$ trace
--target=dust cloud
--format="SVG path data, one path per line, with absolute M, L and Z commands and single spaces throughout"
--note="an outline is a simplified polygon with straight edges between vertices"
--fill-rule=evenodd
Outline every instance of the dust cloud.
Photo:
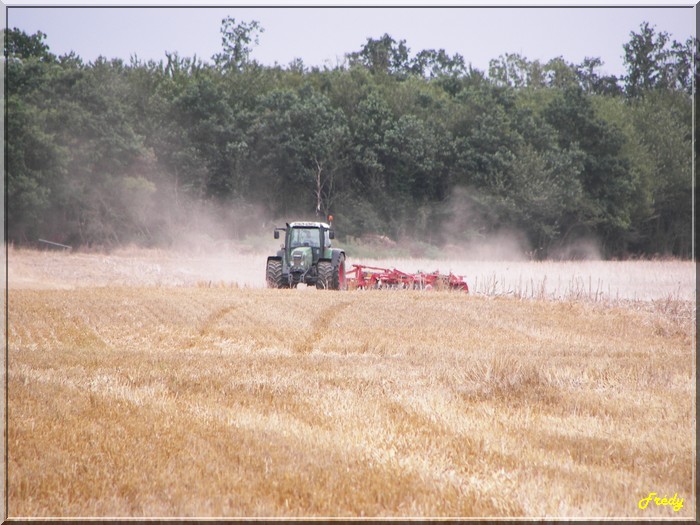
M 266 215 L 264 205 L 247 202 L 219 203 L 184 198 L 176 187 L 160 186 L 147 201 L 134 199 L 132 212 L 150 239 L 150 248 L 136 242 L 116 248 L 93 247 L 73 252 L 40 251 L 11 248 L 8 255 L 9 288 L 71 288 L 97 286 L 219 286 L 245 288 L 261 288 L 265 286 L 266 257 L 278 251 L 282 241 L 273 239 L 273 228 L 292 220 L 315 219 L 309 215 L 273 219 Z M 681 261 L 602 261 L 599 243 L 592 237 L 580 236 L 551 251 L 549 261 L 538 261 L 524 233 L 511 225 L 501 224 L 484 198 L 466 188 L 457 188 L 446 204 L 443 215 L 443 227 L 436 237 L 442 241 L 438 256 L 397 258 L 366 250 L 362 256 L 354 256 L 350 246 L 342 243 L 342 228 L 335 246 L 348 249 L 347 267 L 357 264 L 398 269 L 407 272 L 451 272 L 464 277 L 472 293 L 489 296 L 503 295 L 524 298 L 652 299 L 669 298 L 688 300 L 695 297 L 694 264 Z M 393 243 L 392 248 L 401 248 L 400 242 L 377 236 Z
M 584 236 L 569 241 L 551 250 L 549 254 L 549 258 L 555 260 L 590 260 L 592 261 L 603 260 L 603 252 L 599 241 L 595 238 L 591 236 Z
M 439 236 L 442 240 L 445 253 L 452 254 L 455 258 L 467 260 L 480 260 L 519 261 L 531 259 L 531 248 L 525 234 L 511 225 L 501 224 L 493 208 L 485 197 L 475 190 L 465 187 L 455 187 L 445 206 L 443 223 Z
M 104 194 L 100 197 L 110 212 L 105 216 L 93 216 L 89 222 L 91 238 L 98 240 L 67 252 L 57 251 L 45 245 L 39 246 L 43 251 L 11 248 L 8 258 L 10 287 L 31 288 L 69 288 L 89 286 L 168 286 L 217 285 L 261 287 L 264 283 L 266 258 L 262 254 L 273 254 L 280 246 L 272 237 L 272 226 L 261 204 L 241 201 L 225 203 L 188 197 L 181 188 L 153 173 L 146 176 L 147 171 L 137 171 L 124 179 L 126 186 L 117 188 L 111 196 Z
M 477 190 L 465 187 L 456 187 L 447 201 L 444 212 L 445 218 L 440 235 L 446 253 L 453 254 L 455 258 L 477 261 L 522 261 L 548 259 L 555 260 L 603 260 L 603 252 L 600 242 L 589 232 L 566 234 L 563 240 L 548 249 L 546 255 L 530 243 L 525 232 L 516 225 L 504 222 L 498 217 L 489 197 L 482 194 Z

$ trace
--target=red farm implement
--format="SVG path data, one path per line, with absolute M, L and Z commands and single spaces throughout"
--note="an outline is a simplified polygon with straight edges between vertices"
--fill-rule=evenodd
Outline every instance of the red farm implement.
M 348 285 L 352 288 L 370 289 L 393 288 L 397 289 L 438 290 L 455 290 L 468 292 L 468 286 L 463 277 L 451 273 L 447 274 L 441 274 L 437 271 L 431 273 L 419 272 L 412 274 L 406 273 L 396 269 L 392 269 L 353 264 L 352 269 L 346 273 Z

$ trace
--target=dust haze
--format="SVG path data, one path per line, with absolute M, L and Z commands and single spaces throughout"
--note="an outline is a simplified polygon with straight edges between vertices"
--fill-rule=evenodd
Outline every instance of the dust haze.
M 211 286 L 261 288 L 265 286 L 266 256 L 275 254 L 283 241 L 273 239 L 273 228 L 294 220 L 314 220 L 313 215 L 270 218 L 262 204 L 238 201 L 226 204 L 184 198 L 179 189 L 162 185 L 145 200 L 123 201 L 133 207 L 128 211 L 149 238 L 148 248 L 136 242 L 108 249 L 99 246 L 69 252 L 10 249 L 8 263 L 10 288 L 75 288 L 89 286 Z M 407 272 L 451 272 L 464 277 L 472 293 L 490 296 L 511 296 L 523 298 L 617 300 L 695 299 L 695 272 L 693 262 L 683 261 L 603 261 L 597 239 L 583 237 L 553 250 L 549 260 L 538 261 L 523 232 L 510 225 L 498 224 L 487 202 L 466 188 L 458 188 L 445 205 L 443 226 L 436 236 L 442 243 L 430 257 L 390 255 L 402 252 L 402 239 L 394 240 L 375 232 L 367 232 L 365 237 L 390 245 L 390 250 L 358 249 L 357 238 L 348 243 L 336 240 L 334 246 L 346 249 L 348 269 L 354 264 L 394 268 Z M 343 239 L 343 225 L 335 223 L 339 239 Z
M 82 238 L 67 242 L 60 235 L 60 225 L 56 226 L 53 239 L 70 244 L 80 244 L 83 251 L 112 251 L 128 246 L 167 249 L 180 254 L 215 255 L 227 252 L 276 251 L 278 244 L 270 241 L 272 228 L 294 220 L 319 220 L 313 213 L 273 217 L 265 203 L 238 198 L 225 201 L 206 197 L 201 189 L 190 188 L 186 182 L 164 171 L 154 159 L 137 162 L 127 175 L 108 186 L 109 190 L 96 190 L 94 197 L 107 210 L 100 215 L 91 210 L 80 216 Z M 348 241 L 351 245 L 355 240 L 382 239 L 384 247 L 421 257 L 428 247 L 433 257 L 445 255 L 450 258 L 468 261 L 516 261 L 539 260 L 545 255 L 531 245 L 524 230 L 516 224 L 502 220 L 489 197 L 470 187 L 456 187 L 441 208 L 437 209 L 433 221 L 437 228 L 428 234 L 428 239 L 421 239 L 408 224 L 398 230 L 405 232 L 403 238 L 389 238 L 384 231 L 367 231 Z M 548 249 L 547 258 L 558 260 L 601 260 L 602 253 L 598 242 L 593 236 L 567 236 L 569 241 Z M 353 229 L 351 224 L 335 223 L 338 238 L 343 239 Z
M 507 223 L 500 220 L 489 198 L 476 189 L 457 186 L 446 202 L 444 213 L 445 218 L 439 236 L 442 240 L 445 252 L 465 261 L 517 261 L 542 260 L 544 254 L 531 245 L 525 232 L 515 224 Z M 596 238 L 590 234 L 566 235 L 566 240 L 548 250 L 546 259 L 559 260 L 603 260 L 601 245 Z

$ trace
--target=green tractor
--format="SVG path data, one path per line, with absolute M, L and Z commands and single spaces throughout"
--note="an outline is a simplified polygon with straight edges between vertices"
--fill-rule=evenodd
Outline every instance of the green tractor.
M 276 256 L 271 256 L 267 258 L 266 276 L 267 286 L 271 288 L 295 288 L 299 283 L 314 286 L 320 289 L 339 290 L 347 290 L 345 267 L 345 254 L 343 250 L 332 248 L 331 242 L 334 238 L 334 232 L 328 223 L 318 222 L 293 222 L 287 223 L 285 228 L 274 228 L 274 238 L 279 239 L 281 230 L 285 232 L 285 242 Z

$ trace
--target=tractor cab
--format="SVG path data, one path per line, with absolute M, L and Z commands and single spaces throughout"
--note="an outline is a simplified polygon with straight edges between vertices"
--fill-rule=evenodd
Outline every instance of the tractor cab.
M 300 255 L 309 260 L 307 267 L 318 262 L 319 258 L 325 258 L 330 257 L 331 245 L 331 241 L 334 237 L 334 233 L 331 229 L 330 225 L 326 223 L 304 222 L 295 222 L 291 223 L 287 223 L 287 228 L 275 229 L 275 238 L 279 238 L 279 230 L 286 230 L 284 250 L 287 260 L 293 262 L 296 254 L 298 260 Z

